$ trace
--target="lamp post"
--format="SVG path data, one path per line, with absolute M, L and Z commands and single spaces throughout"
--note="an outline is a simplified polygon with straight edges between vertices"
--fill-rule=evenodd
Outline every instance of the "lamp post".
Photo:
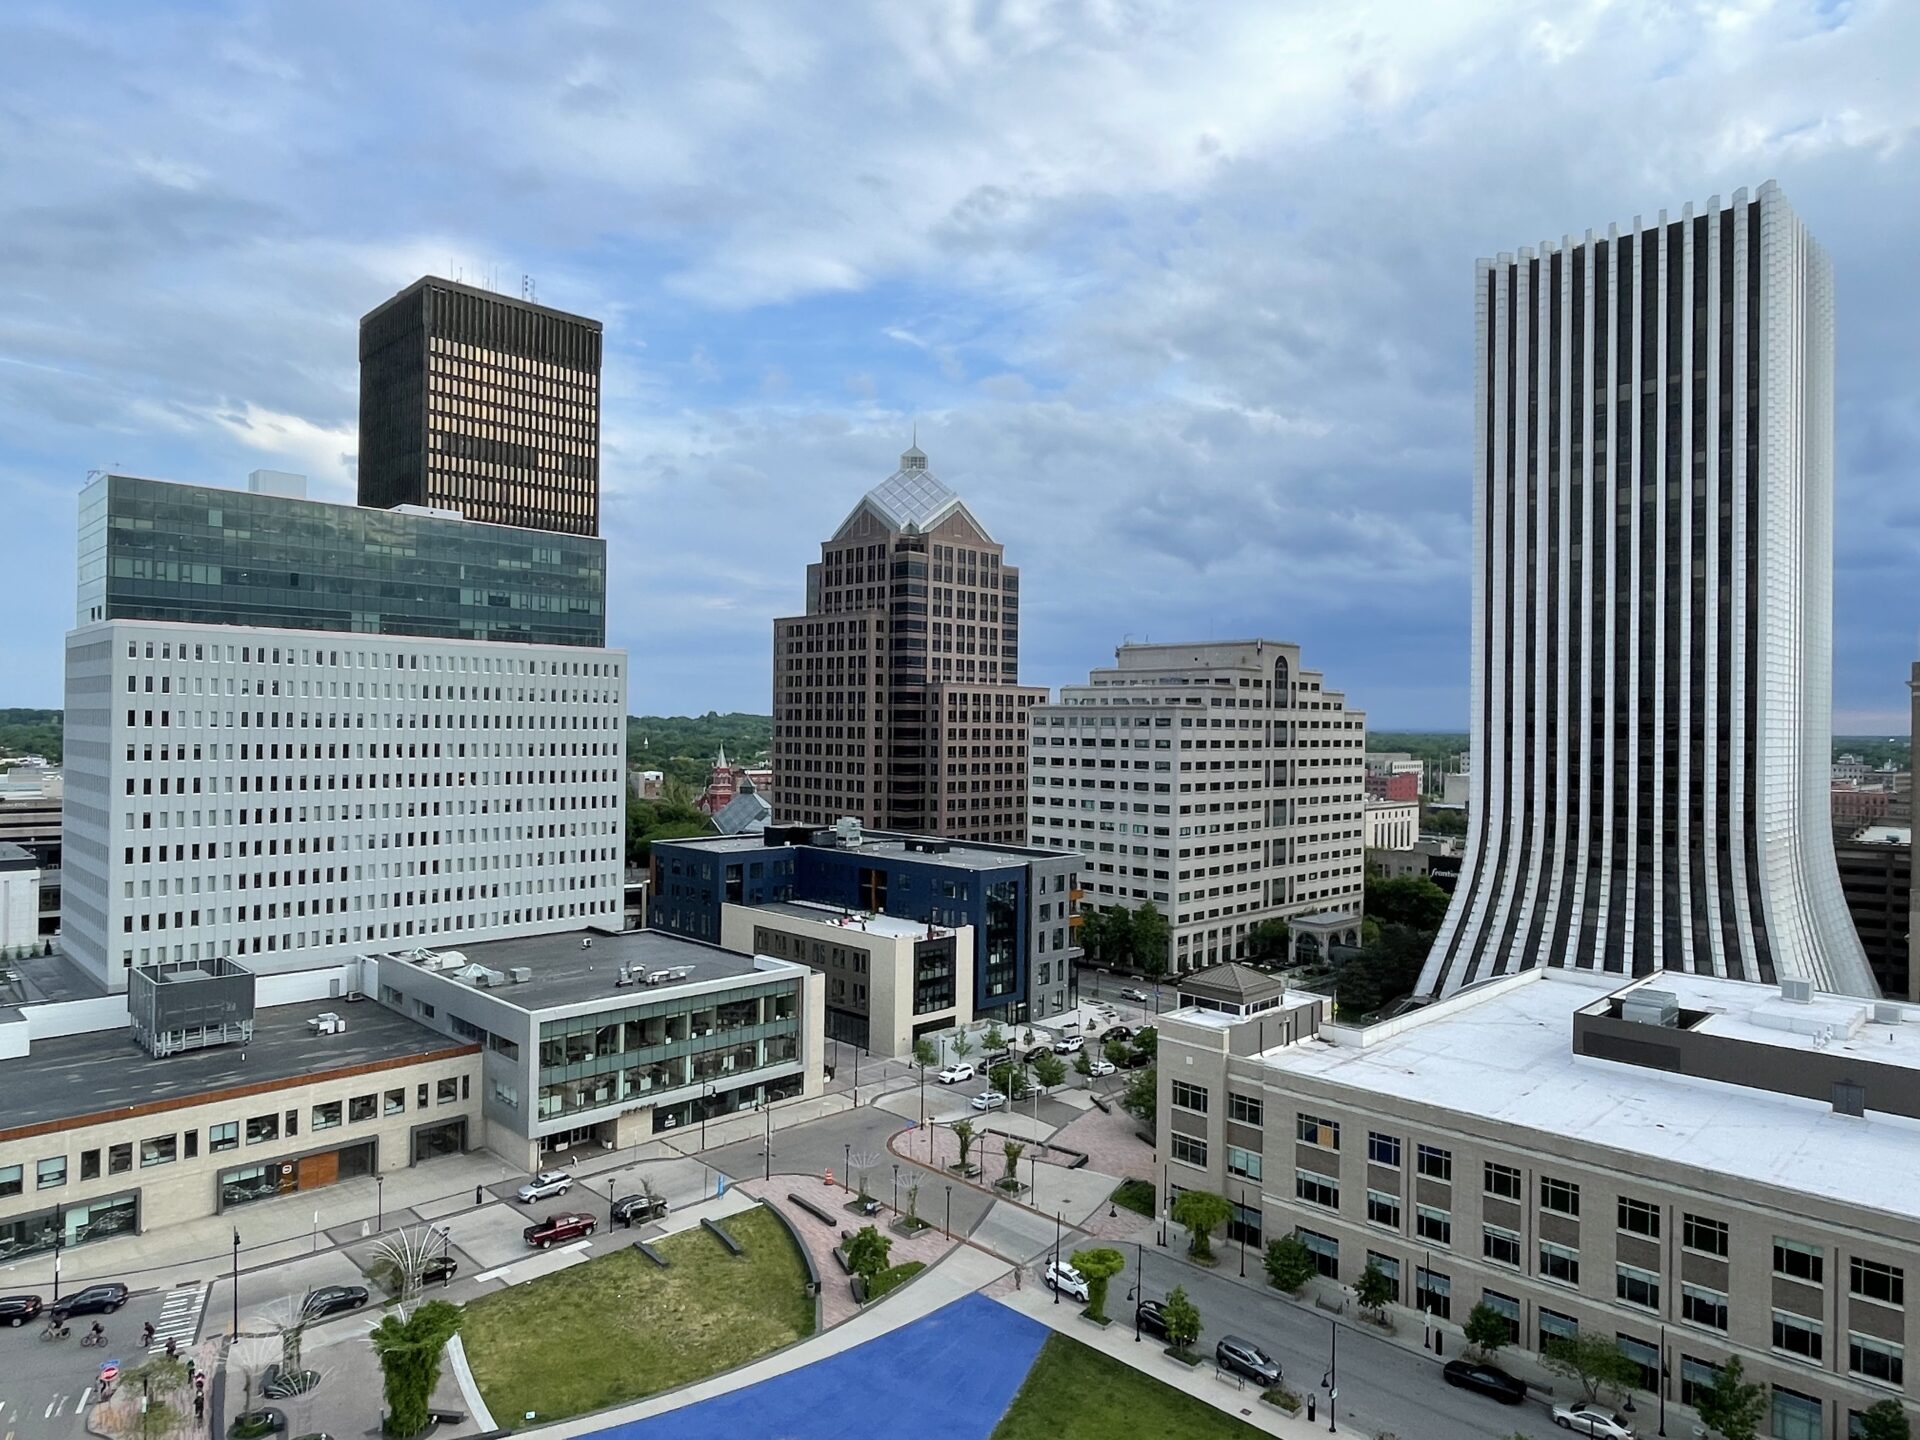
M 1330 1433 L 1335 1432 L 1335 1413 L 1338 1390 L 1337 1385 L 1337 1357 L 1338 1321 L 1330 1316 L 1331 1332 L 1330 1366 L 1324 1383 L 1328 1392 L 1328 1429 Z
M 376 1175 L 377 1209 L 375 1231 L 379 1232 L 383 1229 L 384 1215 L 384 1199 L 383 1195 L 384 1177 L 381 1173 Z
M 703 1153 L 707 1147 L 707 1123 L 711 1100 L 715 1092 L 715 1087 L 709 1083 L 704 1089 L 701 1099 L 701 1148 Z
M 54 1222 L 53 1257 L 53 1301 L 58 1304 L 62 1252 L 64 1245 L 64 1216 L 62 1206 L 56 1203 Z
M 1062 1212 L 1056 1211 L 1056 1242 L 1053 1258 L 1054 1269 L 1058 1271 L 1060 1260 L 1060 1248 L 1062 1232 Z M 1059 1302 L 1060 1287 L 1056 1278 L 1056 1283 L 1051 1287 L 1053 1291 L 1053 1302 L 1056 1306 Z
M 898 1201 L 899 1183 L 899 1166 L 897 1162 L 892 1165 L 893 1175 L 893 1207 L 897 1217 L 899 1213 Z
M 770 1097 L 762 1103 L 765 1111 L 765 1142 L 764 1147 L 765 1163 L 764 1178 L 770 1182 L 772 1151 L 771 1135 L 772 1127 L 771 1122 L 772 1102 Z
M 608 1193 L 609 1212 L 608 1217 L 608 1228 L 610 1232 L 616 1223 L 615 1211 L 616 1207 L 615 1197 L 617 1189 L 617 1177 L 610 1177 Z
M 1170 1202 L 1167 1194 L 1168 1186 L 1168 1166 L 1163 1163 L 1163 1176 L 1160 1191 L 1160 1226 L 1158 1244 L 1163 1248 L 1168 1245 L 1167 1222 Z
M 1144 1247 L 1140 1242 L 1136 1242 L 1137 1259 L 1136 1264 L 1136 1284 L 1129 1297 L 1134 1301 L 1135 1317 L 1135 1343 L 1141 1343 L 1140 1309 L 1144 1301 Z
M 235 1227 L 233 1234 L 232 1263 L 233 1317 L 232 1338 L 237 1341 L 238 1327 L 238 1260 L 241 1242 L 240 1232 Z
M 953 1187 L 951 1182 L 947 1182 L 945 1187 L 946 1191 L 946 1219 L 944 1229 L 947 1237 L 950 1241 L 952 1237 L 951 1226 L 951 1199 Z
M 851 1161 L 850 1156 L 850 1141 L 843 1146 L 844 1167 L 843 1172 L 843 1186 L 850 1194 L 852 1189 L 850 1182 Z
M 1240 1196 L 1240 1213 L 1236 1218 L 1240 1230 L 1241 1252 L 1240 1277 L 1245 1279 L 1246 1273 L 1247 1243 L 1247 1225 L 1245 1219 L 1245 1191 L 1243 1185 Z

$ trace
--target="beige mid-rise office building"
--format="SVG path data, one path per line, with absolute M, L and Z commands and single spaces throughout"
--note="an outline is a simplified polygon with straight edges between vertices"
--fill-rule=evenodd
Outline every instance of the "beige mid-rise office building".
M 990 843 L 1025 843 L 1027 714 L 1048 692 L 1018 685 L 1020 572 L 956 494 L 934 476 L 916 445 L 902 455 L 899 470 L 862 498 L 807 569 L 806 612 L 774 621 L 773 764 L 780 821 L 824 827 L 849 816 L 872 828 Z
M 1302 665 L 1299 646 L 1262 640 L 1180 644 L 1126 644 L 1116 650 L 1116 665 L 1092 671 L 1087 684 L 1064 687 L 1059 703 L 1036 707 L 1032 718 L 1031 843 L 1082 852 L 1085 903 L 1101 908 L 1155 906 L 1169 921 L 1171 970 L 1186 971 L 1244 955 L 1247 932 L 1265 920 L 1286 916 L 1319 944 L 1357 941 L 1362 904 L 1365 717 Z

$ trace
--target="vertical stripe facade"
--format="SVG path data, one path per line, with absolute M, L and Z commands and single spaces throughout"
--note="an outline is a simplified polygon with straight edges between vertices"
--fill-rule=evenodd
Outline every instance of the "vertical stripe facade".
M 1540 964 L 1640 975 L 1667 968 L 1762 982 L 1805 977 L 1823 989 L 1871 996 L 1875 987 L 1840 892 L 1826 810 L 1831 724 L 1832 280 L 1825 256 L 1772 182 L 1682 216 L 1479 262 L 1476 278 L 1476 452 L 1470 830 L 1460 880 L 1421 983 L 1433 995 Z

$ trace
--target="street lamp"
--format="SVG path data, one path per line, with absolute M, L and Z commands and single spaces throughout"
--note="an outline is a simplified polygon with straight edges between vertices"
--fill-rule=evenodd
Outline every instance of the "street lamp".
M 771 1127 L 772 1098 L 768 1097 L 763 1102 L 763 1108 L 765 1112 L 765 1134 L 764 1149 L 765 1163 L 764 1178 L 769 1182 L 771 1177 L 771 1162 L 772 1156 Z
M 384 1176 L 376 1173 L 377 1209 L 375 1230 L 376 1234 L 383 1229 L 384 1213 L 384 1203 L 383 1194 Z
M 893 1175 L 893 1207 L 896 1217 L 899 1213 L 898 1201 L 899 1181 L 899 1166 L 897 1162 L 892 1165 Z
M 852 1189 L 850 1182 L 851 1161 L 850 1156 L 850 1142 L 843 1145 L 843 1157 L 844 1161 L 843 1176 L 843 1186 L 850 1194 Z
M 1160 1191 L 1160 1228 L 1157 1244 L 1164 1248 L 1168 1245 L 1167 1225 L 1169 1201 L 1168 1196 L 1168 1166 L 1163 1163 L 1163 1176 Z
M 1245 1279 L 1246 1273 L 1247 1243 L 1247 1224 L 1245 1218 L 1246 1209 L 1245 1200 L 1245 1191 L 1243 1185 L 1240 1195 L 1240 1213 L 1236 1218 L 1240 1230 L 1241 1250 L 1240 1277 Z
M 1144 1299 L 1144 1248 L 1142 1243 L 1136 1242 L 1137 1259 L 1136 1264 L 1136 1282 L 1128 1297 L 1134 1302 L 1135 1318 L 1135 1342 L 1140 1343 L 1142 1338 L 1141 1331 L 1140 1312 Z
M 1330 1433 L 1335 1432 L 1335 1411 L 1338 1391 L 1337 1386 L 1337 1357 L 1338 1321 L 1330 1316 L 1331 1332 L 1330 1366 L 1322 1382 L 1328 1392 L 1328 1429 Z
M 232 1253 L 233 1319 L 232 1338 L 237 1341 L 238 1325 L 238 1260 L 241 1242 L 240 1232 L 235 1227 L 233 1234 L 233 1242 Z
M 61 1267 L 61 1255 L 64 1244 L 64 1218 L 62 1206 L 56 1202 L 53 1245 L 54 1256 L 53 1263 L 53 1298 L 56 1305 L 59 1299 L 59 1290 Z
M 707 1147 L 707 1123 L 711 1100 L 715 1092 L 715 1088 L 711 1083 L 705 1087 L 701 1100 L 701 1148 L 703 1153 Z
M 615 1210 L 615 1196 L 617 1189 L 617 1177 L 610 1177 L 608 1195 L 609 1208 L 608 1227 L 610 1232 L 616 1223 Z
M 1059 1302 L 1060 1286 L 1058 1282 L 1057 1273 L 1060 1261 L 1060 1248 L 1062 1232 L 1062 1216 L 1060 1211 L 1056 1211 L 1056 1242 L 1053 1258 L 1053 1263 L 1056 1274 L 1056 1283 L 1052 1286 L 1053 1294 L 1053 1302 L 1056 1306 Z
M 952 1237 L 951 1226 L 951 1199 L 953 1187 L 951 1182 L 946 1182 L 946 1222 L 944 1228 L 947 1237 L 950 1241 Z

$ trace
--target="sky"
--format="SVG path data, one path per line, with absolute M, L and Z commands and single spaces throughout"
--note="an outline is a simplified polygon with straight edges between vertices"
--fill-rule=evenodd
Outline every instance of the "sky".
M 0 16 L 0 540 L 10 579 L 0 623 L 0 706 L 61 704 L 61 636 L 73 622 L 75 495 L 93 468 L 239 487 L 254 467 L 303 471 L 319 497 L 353 498 L 359 316 L 424 273 L 445 274 L 604 320 L 603 528 L 610 545 L 609 641 L 630 650 L 636 714 L 770 709 L 771 619 L 803 609 L 804 568 L 863 492 L 893 472 L 912 435 L 1023 572 L 1022 682 L 1080 681 L 1126 638 L 1289 640 L 1379 728 L 1465 729 L 1471 539 L 1473 262 L 1776 179 L 1833 258 L 1837 286 L 1835 730 L 1906 733 L 1908 667 L 1920 651 L 1920 294 L 1912 260 L 1920 190 L 1920 7 L 1909 0 L 1333 3 L 977 0 L 507 5 L 481 4 L 9 4 Z

